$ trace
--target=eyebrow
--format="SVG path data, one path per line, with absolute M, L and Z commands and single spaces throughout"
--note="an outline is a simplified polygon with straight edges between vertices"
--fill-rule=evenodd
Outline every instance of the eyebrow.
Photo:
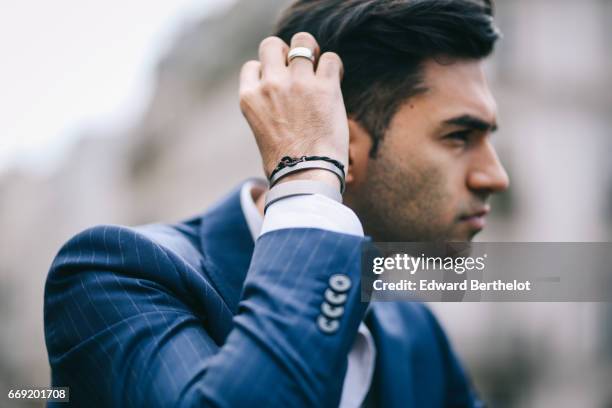
M 498 128 L 497 123 L 491 123 L 475 116 L 469 115 L 463 115 L 456 117 L 444 121 L 445 124 L 455 125 L 470 128 L 479 131 L 488 131 L 495 132 Z

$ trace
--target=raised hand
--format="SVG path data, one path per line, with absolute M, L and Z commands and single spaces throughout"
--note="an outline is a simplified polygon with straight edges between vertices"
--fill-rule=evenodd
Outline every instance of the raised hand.
M 261 156 L 265 172 L 268 177 L 283 156 L 297 156 L 310 155 L 327 156 L 341 162 L 347 167 L 349 138 L 347 118 L 340 87 L 343 69 L 341 60 L 337 54 L 329 52 L 319 55 L 319 47 L 314 37 L 307 33 L 301 32 L 293 36 L 290 47 L 278 37 L 268 37 L 261 42 L 259 49 L 259 60 L 248 61 L 242 68 L 240 80 L 240 107 L 254 134 Z M 296 173 L 296 177 L 309 178 L 317 178 L 338 184 L 332 173 L 319 170 L 307 170 L 304 175 Z M 290 50 L 303 46 L 312 52 L 313 60 L 301 56 L 295 57 L 287 61 Z

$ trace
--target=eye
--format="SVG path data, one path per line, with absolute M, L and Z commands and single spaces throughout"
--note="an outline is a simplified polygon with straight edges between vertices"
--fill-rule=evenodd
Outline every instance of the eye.
M 458 130 L 460 131 L 450 133 L 445 136 L 444 135 L 444 139 L 449 141 L 454 144 L 466 144 L 469 142 L 470 138 L 471 131 L 469 130 Z
M 470 130 L 461 130 L 463 131 L 458 131 L 450 133 L 445 136 L 445 139 L 449 139 L 454 141 L 458 141 L 466 143 L 468 142 L 470 134 Z

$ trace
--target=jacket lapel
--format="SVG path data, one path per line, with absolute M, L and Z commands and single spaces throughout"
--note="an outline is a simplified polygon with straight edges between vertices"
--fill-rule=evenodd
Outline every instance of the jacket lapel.
M 201 247 L 203 255 L 202 263 L 206 274 L 234 315 L 237 310 L 237 306 L 240 299 L 242 288 L 254 249 L 254 243 L 241 207 L 240 196 L 241 184 L 215 206 L 203 215 L 200 229 Z

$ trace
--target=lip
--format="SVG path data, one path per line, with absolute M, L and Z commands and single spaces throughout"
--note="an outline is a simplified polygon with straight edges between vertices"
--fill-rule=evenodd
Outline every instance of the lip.
M 483 229 L 486 225 L 486 217 L 489 212 L 491 207 L 487 206 L 466 215 L 460 217 L 460 222 L 463 222 L 467 224 L 472 228 L 478 230 Z

